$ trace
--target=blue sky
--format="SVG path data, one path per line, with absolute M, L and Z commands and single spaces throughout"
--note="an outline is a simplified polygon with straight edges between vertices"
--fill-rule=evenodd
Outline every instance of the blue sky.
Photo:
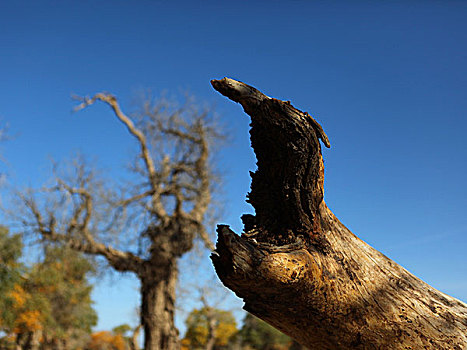
M 189 90 L 201 101 L 214 104 L 231 136 L 231 142 L 218 156 L 220 167 L 225 174 L 223 193 L 225 207 L 223 221 L 240 230 L 239 215 L 253 210 L 243 202 L 249 187 L 248 170 L 255 170 L 255 158 L 249 147 L 248 120 L 239 107 L 216 93 L 209 84 L 210 79 L 228 76 L 255 86 L 270 96 L 291 101 L 296 107 L 312 114 L 323 126 L 333 147 L 324 150 L 326 171 L 325 200 L 334 213 L 358 236 L 440 290 L 467 302 L 467 216 L 467 187 L 465 183 L 467 168 L 467 49 L 467 3 L 460 1 L 303 1 L 195 2 L 138 0 L 133 1 L 1 1 L 0 9 L 0 119 L 9 125 L 11 140 L 0 145 L 4 161 L 0 171 L 8 173 L 8 186 L 38 186 L 48 178 L 50 159 L 62 160 L 78 151 L 94 157 L 111 177 L 119 177 L 118 166 L 126 162 L 135 144 L 104 106 L 97 106 L 73 115 L 71 94 L 87 95 L 104 90 L 119 96 L 124 108 L 130 109 L 133 96 L 142 89 L 150 89 L 156 93 L 166 90 L 172 93 Z M 134 310 L 137 304 L 137 287 L 131 277 L 98 284 L 94 297 L 100 318 L 99 328 L 109 328 L 123 322 L 135 321 Z M 2 202 L 8 201 L 7 192 L 2 189 Z

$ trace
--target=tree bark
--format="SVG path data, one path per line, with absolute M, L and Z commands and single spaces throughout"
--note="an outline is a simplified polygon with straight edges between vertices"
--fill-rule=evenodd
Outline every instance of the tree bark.
M 205 350 L 213 350 L 215 345 L 216 339 L 216 333 L 218 322 L 214 310 L 208 307 L 207 312 L 207 323 L 208 329 L 207 340 Z
M 257 171 L 252 174 L 252 182 L 248 200 L 255 209 L 256 215 L 243 215 L 244 231 L 239 237 L 224 225 L 219 225 L 216 251 L 212 258 L 217 273 L 222 282 L 246 302 L 244 308 L 311 349 L 467 349 L 467 305 L 431 287 L 355 236 L 337 219 L 324 202 L 324 168 L 319 139 L 329 148 L 330 143 L 322 128 L 311 116 L 296 109 L 290 103 L 271 98 L 248 85 L 228 78 L 211 82 L 216 90 L 241 105 L 251 117 L 251 141 L 257 157 Z
M 26 335 L 24 344 L 20 347 L 24 350 L 38 350 L 40 345 L 39 341 L 42 333 L 39 329 L 34 331 L 30 331 L 26 333 L 28 334 Z
M 164 268 L 154 269 L 154 266 L 149 267 L 146 274 L 140 275 L 141 287 L 141 324 L 145 332 L 144 345 L 144 350 L 176 350 L 180 349 L 178 331 L 174 323 L 176 282 L 178 273 L 176 259 Z
M 139 337 L 141 328 L 141 324 L 134 329 L 131 339 L 130 344 L 130 350 L 140 350 L 139 341 Z

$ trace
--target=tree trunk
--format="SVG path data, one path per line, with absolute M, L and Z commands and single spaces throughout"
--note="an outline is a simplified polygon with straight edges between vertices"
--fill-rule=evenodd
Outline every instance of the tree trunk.
M 240 238 L 224 225 L 219 226 L 216 253 L 211 256 L 218 275 L 225 285 L 245 300 L 245 309 L 279 329 L 309 349 L 467 349 L 467 305 L 431 287 L 355 236 L 333 214 L 324 203 L 324 169 L 319 139 L 329 148 L 329 141 L 321 127 L 311 116 L 294 108 L 290 103 L 271 98 L 243 83 L 225 78 L 219 81 L 212 81 L 214 88 L 234 101 L 239 102 L 251 117 L 251 141 L 257 157 L 258 170 L 252 174 L 252 182 L 248 200 L 255 208 L 256 216 L 243 215 L 244 232 Z
M 35 330 L 37 331 L 33 331 L 27 332 L 27 336 L 25 337 L 25 341 L 21 348 L 24 350 L 38 350 L 40 345 L 39 341 L 41 337 L 42 332 L 39 330 Z
M 215 340 L 216 342 L 215 336 L 212 334 L 208 334 L 208 338 L 205 349 L 208 350 L 213 350 L 215 345 Z
M 23 349 L 24 339 L 24 333 L 17 333 L 15 339 L 15 350 L 21 350 Z
M 140 350 L 139 343 L 139 336 L 141 328 L 141 325 L 138 325 L 134 330 L 131 339 L 130 346 L 130 350 Z
M 209 308 L 207 310 L 207 323 L 208 329 L 207 340 L 205 350 L 213 350 L 215 345 L 216 339 L 216 331 L 218 323 L 216 317 L 214 310 L 213 310 Z
M 178 336 L 178 331 L 174 323 L 176 281 L 178 272 L 175 259 L 163 269 L 159 268 L 150 267 L 144 275 L 140 276 L 142 301 L 141 302 L 141 321 L 144 331 L 144 350 L 178 350 L 180 347 Z

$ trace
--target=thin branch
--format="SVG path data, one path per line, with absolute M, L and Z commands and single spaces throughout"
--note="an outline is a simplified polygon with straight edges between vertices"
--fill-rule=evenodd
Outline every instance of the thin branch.
M 148 197 L 154 195 L 154 193 L 155 193 L 153 189 L 147 191 L 125 199 L 118 201 L 114 203 L 113 204 L 118 207 L 124 207 Z
M 119 120 L 126 126 L 128 131 L 138 140 L 141 148 L 141 155 L 145 163 L 151 182 L 153 188 L 157 193 L 157 178 L 156 169 L 153 160 L 150 155 L 146 138 L 141 130 L 137 129 L 132 120 L 123 113 L 119 105 L 115 96 L 105 93 L 98 93 L 91 98 L 85 97 L 80 105 L 76 106 L 74 110 L 78 111 L 94 103 L 98 100 L 108 104 L 112 109 Z
M 216 247 L 212 240 L 210 238 L 207 232 L 204 227 L 204 226 L 201 225 L 198 229 L 199 231 L 199 235 L 201 239 L 205 245 L 207 249 L 211 250 L 209 251 L 214 251 Z

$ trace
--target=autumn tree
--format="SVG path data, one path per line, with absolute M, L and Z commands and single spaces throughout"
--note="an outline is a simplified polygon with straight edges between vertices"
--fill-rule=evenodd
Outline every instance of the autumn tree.
M 0 340 L 0 344 L 1 348 L 8 348 L 8 344 L 13 345 L 15 338 L 13 332 L 14 324 L 16 317 L 12 308 L 11 293 L 15 290 L 15 286 L 19 286 L 24 269 L 19 260 L 22 254 L 22 240 L 20 234 L 11 235 L 6 227 L 0 226 L 0 331 L 3 335 Z
M 45 299 L 37 294 L 31 294 L 27 287 L 29 270 L 20 261 L 23 246 L 20 234 L 10 234 L 6 228 L 2 227 L 0 233 L 0 328 L 5 336 L 2 339 L 2 345 L 6 348 L 37 349 L 39 345 L 39 340 L 45 319 L 45 315 L 49 310 Z
M 127 324 L 123 324 L 118 326 L 117 326 L 112 329 L 112 333 L 116 336 L 121 336 L 124 340 L 126 345 L 129 349 L 130 350 L 138 350 L 140 349 L 139 344 L 139 337 L 141 328 L 141 324 L 133 328 Z
M 29 267 L 20 262 L 22 251 L 22 240 L 19 234 L 9 235 L 6 229 L 1 229 L 0 235 L 0 328 L 6 336 L 2 339 L 4 348 L 16 346 L 22 349 L 73 349 L 85 343 L 86 339 L 97 319 L 96 313 L 92 308 L 90 295 L 92 288 L 87 279 L 87 275 L 92 269 L 90 263 L 76 252 L 54 247 L 47 247 L 43 259 L 39 262 Z
M 41 350 L 52 349 L 73 349 L 84 346 L 92 327 L 97 324 L 97 315 L 92 306 L 91 294 L 92 286 L 88 281 L 89 275 L 94 272 L 93 266 L 89 260 L 83 257 L 82 253 L 58 246 L 46 246 L 45 251 L 45 258 L 39 263 L 34 265 L 29 272 L 25 287 L 32 296 L 43 298 L 49 312 L 43 314 L 44 319 L 42 325 Z
M 231 312 L 214 308 L 207 306 L 205 306 L 200 309 L 194 309 L 189 315 L 186 321 L 187 329 L 183 343 L 188 349 L 199 349 L 214 350 L 225 349 L 230 342 L 231 342 L 238 332 L 235 319 Z
M 209 109 L 200 109 L 191 101 L 179 106 L 162 101 L 145 100 L 140 110 L 130 116 L 124 113 L 115 97 L 106 93 L 99 93 L 91 98 L 82 98 L 77 110 L 83 109 L 97 102 L 102 102 L 110 107 L 115 117 L 133 138 L 139 149 L 130 166 L 131 172 L 121 186 L 108 186 L 109 180 L 99 178 L 94 170 L 82 161 L 75 162 L 67 176 L 56 172 L 55 185 L 41 191 L 30 191 L 20 195 L 28 213 L 21 221 L 29 231 L 39 235 L 43 240 L 55 242 L 84 253 L 104 258 L 110 267 L 120 272 L 131 272 L 137 276 L 141 285 L 141 321 L 144 331 L 145 350 L 179 349 L 178 332 L 174 324 L 175 292 L 178 273 L 177 263 L 180 257 L 192 248 L 196 237 L 201 238 L 209 248 L 213 248 L 204 225 L 205 215 L 210 204 L 213 181 L 213 171 L 210 164 L 210 154 L 213 143 L 221 138 Z
M 257 170 L 251 174 L 252 182 L 248 200 L 255 209 L 255 215 L 243 215 L 244 232 L 238 237 L 225 225 L 219 225 L 217 246 L 212 258 L 218 275 L 223 282 L 245 301 L 245 309 L 295 339 L 303 345 L 312 349 L 465 349 L 467 344 L 467 305 L 431 287 L 382 254 L 359 239 L 344 226 L 329 209 L 324 201 L 324 166 L 320 144 L 330 148 L 330 143 L 320 124 L 308 114 L 293 107 L 290 102 L 269 97 L 249 85 L 227 78 L 212 81 L 213 87 L 222 94 L 240 104 L 251 119 L 251 142 L 257 158 Z

